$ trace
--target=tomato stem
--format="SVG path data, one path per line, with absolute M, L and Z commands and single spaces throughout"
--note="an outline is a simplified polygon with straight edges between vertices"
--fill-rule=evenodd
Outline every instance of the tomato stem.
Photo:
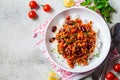
M 44 7 L 44 5 L 42 3 L 40 6 Z

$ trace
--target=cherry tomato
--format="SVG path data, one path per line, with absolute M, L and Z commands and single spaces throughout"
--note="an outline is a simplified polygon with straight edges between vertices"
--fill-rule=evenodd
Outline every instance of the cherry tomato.
M 117 77 L 112 80 L 119 80 Z
M 37 2 L 33 1 L 30 1 L 29 5 L 33 10 L 33 8 L 37 8 L 38 6 Z
M 43 5 L 43 10 L 46 12 L 50 12 L 51 8 L 52 7 L 48 4 L 44 4 L 46 5 Z
M 116 65 L 115 63 L 113 67 L 115 72 L 120 72 L 120 64 L 118 63 L 116 63 Z
M 30 11 L 28 14 L 29 18 L 33 18 L 37 17 L 37 15 L 35 11 Z
M 111 72 L 107 72 L 105 76 L 107 80 L 113 80 L 115 77 L 115 75 Z

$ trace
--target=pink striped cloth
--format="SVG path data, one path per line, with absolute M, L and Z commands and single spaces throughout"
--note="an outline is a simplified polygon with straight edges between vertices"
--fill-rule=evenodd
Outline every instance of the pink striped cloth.
M 88 72 L 83 74 L 78 73 L 74 73 L 66 71 L 57 66 L 58 65 L 53 62 L 55 61 L 52 61 L 52 60 L 48 54 L 45 48 L 44 37 L 45 37 L 44 32 L 45 34 L 45 29 L 50 20 L 50 19 L 43 24 L 36 28 L 35 29 L 33 32 L 34 32 L 33 37 L 36 43 L 36 44 L 42 52 L 42 53 L 48 60 L 57 74 L 61 77 L 61 80 L 78 80 L 92 73 L 93 71 Z
M 45 23 L 34 29 L 33 33 L 33 37 L 36 43 L 36 44 L 42 52 L 43 55 L 47 58 L 54 70 L 61 78 L 61 80 L 78 80 L 87 76 L 93 72 L 94 70 L 84 73 L 80 74 L 82 73 L 77 73 L 69 72 L 60 68 L 61 67 L 57 66 L 58 65 L 53 62 L 55 61 L 52 61 L 52 60 L 48 54 L 45 48 L 44 37 L 45 37 L 44 32 L 45 34 L 45 29 L 47 26 L 47 25 L 51 19 L 52 18 L 48 19 Z M 113 51 L 113 53 L 111 59 L 111 60 L 119 56 L 119 55 L 116 49 Z M 75 7 L 80 6 L 80 2 L 84 0 L 73 0 L 75 1 L 75 6 L 77 6 Z
M 42 54 L 46 57 L 51 64 L 56 73 L 60 76 L 62 80 L 78 80 L 84 77 L 85 77 L 93 72 L 95 70 L 86 73 L 80 74 L 82 73 L 75 73 L 66 71 L 57 66 L 52 60 L 48 54 L 45 48 L 44 38 L 45 36 L 44 37 L 45 29 L 46 27 L 50 20 L 50 19 L 43 24 L 36 28 L 35 29 L 33 32 L 34 32 L 33 37 L 35 41 L 37 46 L 38 46 L 41 51 L 42 49 Z M 115 49 L 111 55 L 112 57 L 111 56 L 111 61 L 118 57 L 120 57 L 120 54 L 119 56 L 118 52 L 116 48 Z

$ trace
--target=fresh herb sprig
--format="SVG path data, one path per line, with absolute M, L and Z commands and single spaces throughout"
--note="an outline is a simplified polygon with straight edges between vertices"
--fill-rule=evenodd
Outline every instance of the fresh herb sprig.
M 94 54 L 94 57 L 99 57 L 99 55 L 101 54 L 98 53 Z
M 106 22 L 111 23 L 112 23 L 111 18 L 111 13 L 116 12 L 116 10 L 110 5 L 108 1 L 110 0 L 85 0 L 85 1 L 81 3 L 81 5 L 87 7 L 92 10 L 97 11 L 95 12 L 100 11 L 98 12 L 102 15 Z
M 52 49 L 51 50 L 52 53 L 55 52 L 56 49 L 54 48 Z

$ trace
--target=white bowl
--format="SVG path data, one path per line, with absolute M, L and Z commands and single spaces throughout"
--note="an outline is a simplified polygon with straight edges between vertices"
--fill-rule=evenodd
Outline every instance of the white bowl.
M 79 73 L 82 73 L 87 72 L 96 68 L 97 67 L 103 62 L 107 55 L 110 47 L 111 39 L 110 32 L 108 26 L 104 20 L 100 15 L 93 11 L 89 9 L 82 7 L 78 8 L 72 8 L 66 9 L 62 11 L 53 17 L 53 18 L 49 23 L 46 29 L 45 38 L 45 43 L 47 51 L 51 58 L 58 66 L 67 71 Z M 50 38 L 55 37 L 56 34 L 59 30 L 63 24 L 65 19 L 69 14 L 72 18 L 80 17 L 80 19 L 84 22 L 88 21 L 92 21 L 93 23 L 93 27 L 98 29 L 100 32 L 99 31 L 99 36 L 102 42 L 102 47 L 100 48 L 100 52 L 99 57 L 94 57 L 87 66 L 76 66 L 72 69 L 69 67 L 67 63 L 64 59 L 57 51 L 57 41 L 56 41 L 53 43 L 51 43 L 49 42 Z M 57 29 L 56 33 L 54 33 L 50 30 L 52 30 L 52 26 L 57 26 Z M 52 49 L 52 53 L 51 51 Z M 98 40 L 99 42 L 99 39 Z M 54 49 L 56 50 L 53 50 Z

